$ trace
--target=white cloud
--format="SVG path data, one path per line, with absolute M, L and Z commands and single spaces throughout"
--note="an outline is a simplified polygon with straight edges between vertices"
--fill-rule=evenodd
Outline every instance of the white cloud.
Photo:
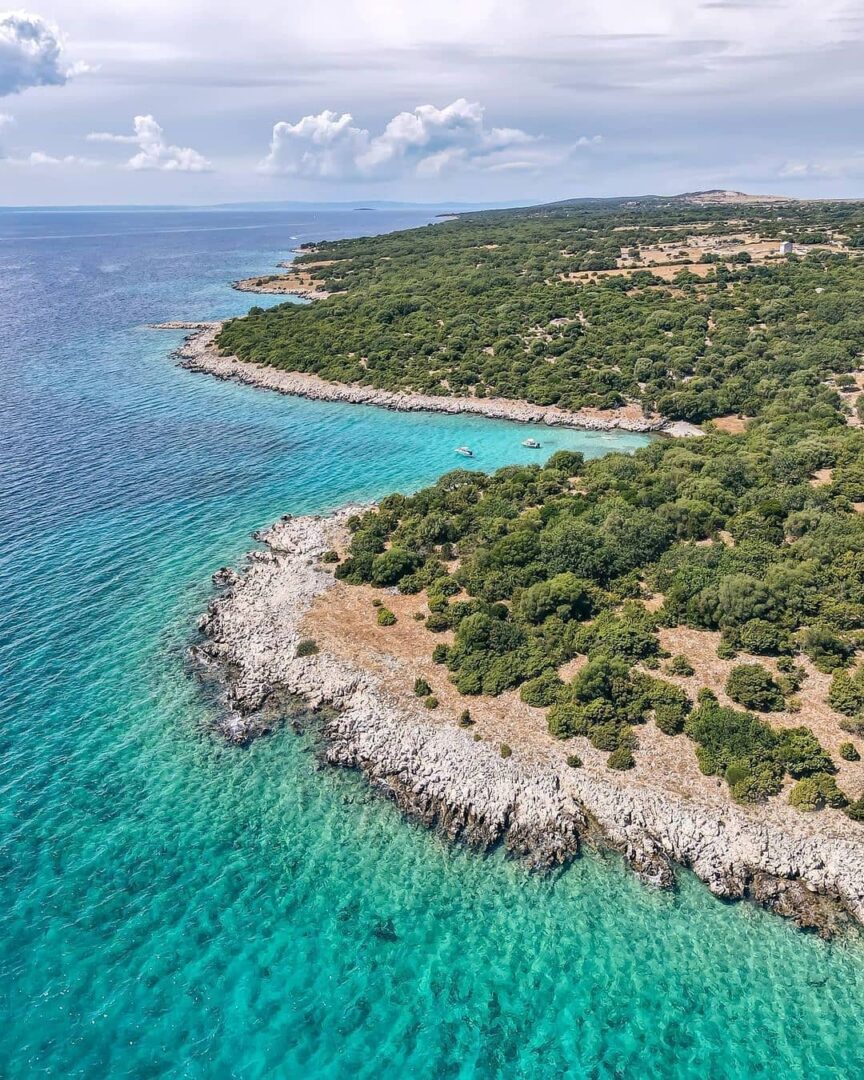
M 855 152 L 844 156 L 821 160 L 786 161 L 779 169 L 777 175 L 783 178 L 791 180 L 805 180 L 850 177 L 860 177 L 864 168 L 864 152 Z
M 778 171 L 778 176 L 785 178 L 805 178 L 828 175 L 832 171 L 828 166 L 814 162 L 798 162 L 788 161 Z
M 15 119 L 11 114 L 5 113 L 0 112 L 0 128 L 10 126 L 15 123 Z
M 70 73 L 62 64 L 63 43 L 58 30 L 39 16 L 20 11 L 16 12 L 0 12 L 0 96 L 18 93 L 30 87 L 49 85 L 63 85 Z
M 538 138 L 516 128 L 486 127 L 483 106 L 460 97 L 442 109 L 428 103 L 394 116 L 379 135 L 372 136 L 367 129 L 356 126 L 350 113 L 339 115 L 329 110 L 306 116 L 296 123 L 279 122 L 274 127 L 268 155 L 260 164 L 261 171 L 315 179 L 391 178 L 412 173 L 422 177 L 436 176 L 455 168 L 500 168 L 514 152 L 537 142 Z
M 6 163 L 17 166 L 27 166 L 40 168 L 45 167 L 70 166 L 98 166 L 100 162 L 87 158 L 74 155 L 67 155 L 59 157 L 40 151 L 34 151 L 24 157 L 10 157 L 5 159 Z
M 432 171 L 438 172 L 458 161 L 472 160 L 476 162 L 489 154 L 534 141 L 532 136 L 513 128 L 486 128 L 482 105 L 459 98 L 441 110 L 430 104 L 418 106 L 413 112 L 402 112 L 389 121 L 383 133 L 372 140 L 367 151 L 358 161 L 361 172 L 369 172 L 406 162 L 415 162 L 419 166 L 436 159 L 440 164 L 432 167 Z
M 126 167 L 133 170 L 150 170 L 196 172 L 212 171 L 212 165 L 206 158 L 194 149 L 171 145 L 165 142 L 163 130 L 152 115 L 137 115 L 133 122 L 134 133 L 127 135 L 98 132 L 87 136 L 89 141 L 107 142 L 134 145 L 140 149 L 126 163 Z
M 274 125 L 268 156 L 260 164 L 261 171 L 288 174 L 320 179 L 339 179 L 356 171 L 356 159 L 368 148 L 369 131 L 354 126 L 350 114 L 337 115 L 334 111 L 326 110 L 319 114 L 306 116 L 296 123 L 279 122 Z

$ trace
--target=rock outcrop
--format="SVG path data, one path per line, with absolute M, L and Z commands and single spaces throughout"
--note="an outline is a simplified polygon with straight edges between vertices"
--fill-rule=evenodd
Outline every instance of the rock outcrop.
M 331 586 L 333 578 L 317 557 L 344 540 L 344 519 L 358 508 L 348 508 L 331 517 L 285 519 L 259 535 L 268 548 L 250 553 L 248 566 L 238 575 L 219 570 L 216 581 L 227 590 L 213 602 L 199 624 L 205 640 L 192 650 L 199 661 L 224 673 L 228 688 L 228 710 L 219 722 L 225 737 L 242 743 L 278 724 L 285 697 L 298 696 L 319 713 L 323 754 L 330 763 L 357 768 L 394 799 L 403 810 L 452 837 L 483 849 L 501 842 L 536 869 L 560 865 L 578 852 L 580 841 L 597 839 L 621 852 L 642 878 L 664 887 L 674 882 L 673 864 L 689 867 L 719 897 L 752 899 L 827 934 L 848 917 L 864 923 L 864 835 L 838 833 L 800 815 L 778 822 L 759 812 L 729 804 L 720 810 L 624 774 L 567 768 L 553 758 L 540 762 L 522 755 L 517 746 L 509 759 L 450 723 L 433 721 L 419 703 L 390 696 L 373 674 L 325 652 L 297 657 L 301 620 L 316 597 Z

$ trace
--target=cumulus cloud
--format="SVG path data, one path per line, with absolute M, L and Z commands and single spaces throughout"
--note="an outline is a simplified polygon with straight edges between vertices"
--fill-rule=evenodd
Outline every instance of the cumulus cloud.
M 268 156 L 261 162 L 260 169 L 265 172 L 290 174 L 319 179 L 337 179 L 355 172 L 357 159 L 369 146 L 369 131 L 354 126 L 352 116 L 346 112 L 340 116 L 329 109 L 315 115 L 307 115 L 295 124 L 280 121 L 274 125 Z
M 50 85 L 63 85 L 71 73 L 62 63 L 63 44 L 58 29 L 39 16 L 20 11 L 15 12 L 0 12 L 0 96 L 17 93 L 31 87 Z
M 394 116 L 379 134 L 373 136 L 367 129 L 356 126 L 350 113 L 339 115 L 329 110 L 304 117 L 296 123 L 280 122 L 275 124 L 268 154 L 259 166 L 264 172 L 297 176 L 309 179 L 389 178 L 412 173 L 418 176 L 435 176 L 455 168 L 499 168 L 509 162 L 515 153 L 523 157 L 525 148 L 538 141 L 537 137 L 515 128 L 487 127 L 481 104 L 460 98 L 442 108 L 427 104 Z
M 133 118 L 133 134 L 123 135 L 102 132 L 92 133 L 87 136 L 89 141 L 93 141 L 135 145 L 139 150 L 126 163 L 126 167 L 133 170 L 151 170 L 197 172 L 212 171 L 212 165 L 203 155 L 193 149 L 166 144 L 163 130 L 152 115 L 140 115 Z

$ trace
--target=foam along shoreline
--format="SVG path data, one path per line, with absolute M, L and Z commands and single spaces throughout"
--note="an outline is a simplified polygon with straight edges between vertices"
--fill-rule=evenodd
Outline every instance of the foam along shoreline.
M 523 754 L 516 745 L 510 758 L 502 758 L 495 746 L 476 741 L 449 718 L 431 715 L 414 699 L 393 696 L 373 673 L 325 651 L 297 658 L 305 618 L 314 602 L 335 584 L 333 576 L 318 559 L 323 551 L 346 543 L 346 517 L 359 508 L 350 506 L 332 516 L 284 519 L 257 536 L 267 547 L 249 552 L 244 571 L 222 570 L 213 579 L 224 590 L 198 622 L 203 641 L 191 650 L 204 669 L 218 673 L 227 685 L 227 708 L 218 725 L 230 741 L 246 742 L 279 724 L 286 698 L 297 695 L 319 714 L 322 751 L 327 762 L 360 770 L 407 813 L 455 839 L 485 850 L 499 843 L 537 869 L 553 867 L 574 858 L 584 841 L 598 841 L 618 851 L 645 880 L 665 888 L 673 884 L 675 865 L 689 868 L 719 897 L 754 900 L 826 935 L 851 922 L 864 923 L 864 837 L 850 839 L 820 821 L 786 814 L 781 825 L 757 808 L 705 805 L 626 774 L 588 768 L 569 769 L 558 759 Z
M 541 406 L 504 398 L 444 397 L 424 394 L 383 390 L 367 386 L 335 383 L 310 374 L 286 371 L 270 366 L 243 361 L 234 356 L 220 354 L 215 341 L 223 323 L 173 321 L 152 325 L 154 329 L 185 330 L 191 332 L 176 353 L 183 368 L 285 394 L 326 401 L 372 405 L 398 411 L 418 411 L 481 415 L 487 418 L 600 431 L 622 430 L 637 433 L 663 433 L 677 437 L 703 436 L 701 429 L 689 423 L 633 415 L 624 410 L 571 412 L 552 406 Z

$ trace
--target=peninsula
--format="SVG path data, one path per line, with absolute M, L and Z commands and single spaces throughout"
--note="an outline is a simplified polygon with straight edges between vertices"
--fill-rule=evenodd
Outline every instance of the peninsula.
M 244 572 L 220 571 L 223 592 L 203 618 L 198 659 L 223 671 L 230 688 L 223 732 L 239 742 L 272 728 L 295 696 L 320 713 L 323 752 L 330 762 L 360 768 L 409 812 L 478 847 L 502 842 L 540 868 L 565 862 L 588 839 L 610 844 L 649 880 L 668 886 L 676 864 L 689 867 L 720 896 L 750 897 L 827 934 L 845 918 L 864 923 L 864 470 L 859 400 L 864 384 L 864 204 L 698 199 L 692 194 L 676 199 L 591 201 L 466 216 L 421 230 L 324 244 L 297 259 L 288 290 L 328 294 L 310 305 L 289 304 L 197 330 L 182 352 L 188 366 L 286 392 L 406 408 L 438 408 L 537 421 L 658 430 L 675 421 L 704 438 L 655 441 L 643 450 L 587 462 L 573 452 L 487 475 L 454 471 L 414 496 L 389 495 L 376 506 L 283 521 L 267 531 Z

